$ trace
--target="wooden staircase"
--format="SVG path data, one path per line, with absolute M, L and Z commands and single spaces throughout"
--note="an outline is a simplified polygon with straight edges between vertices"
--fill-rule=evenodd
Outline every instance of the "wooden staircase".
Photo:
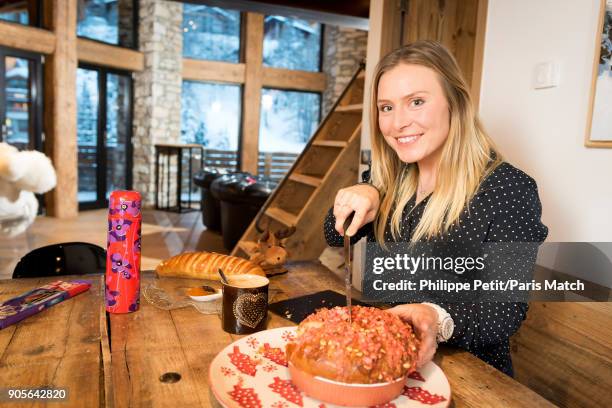
M 268 199 L 230 254 L 248 258 L 250 254 L 247 250 L 246 241 L 256 241 L 264 228 L 274 231 L 295 226 L 297 231 L 287 239 L 285 244 L 290 260 L 308 260 L 317 259 L 327 245 L 323 233 L 323 222 L 328 210 L 332 206 L 337 190 L 356 183 L 358 173 L 365 72 L 364 66 L 361 65 L 343 92 L 291 168 Z

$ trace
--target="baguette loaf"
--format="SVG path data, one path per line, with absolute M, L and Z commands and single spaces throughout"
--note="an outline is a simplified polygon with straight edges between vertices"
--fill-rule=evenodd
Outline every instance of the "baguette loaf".
M 255 264 L 245 259 L 237 257 L 210 252 L 185 252 L 163 261 L 156 267 L 156 271 L 159 276 L 220 280 L 218 269 L 222 269 L 225 275 L 229 277 L 235 275 L 250 274 L 262 276 L 266 276 L 262 268 Z

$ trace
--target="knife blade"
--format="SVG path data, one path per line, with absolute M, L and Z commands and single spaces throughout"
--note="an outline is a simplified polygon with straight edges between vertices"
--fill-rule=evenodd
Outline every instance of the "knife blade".
M 352 300 L 351 296 L 352 284 L 352 274 L 351 253 L 351 249 L 350 236 L 347 235 L 346 232 L 352 222 L 354 213 L 351 213 L 345 221 L 343 226 L 344 230 L 344 252 L 345 274 L 345 291 L 347 307 L 349 318 L 349 323 L 352 323 Z

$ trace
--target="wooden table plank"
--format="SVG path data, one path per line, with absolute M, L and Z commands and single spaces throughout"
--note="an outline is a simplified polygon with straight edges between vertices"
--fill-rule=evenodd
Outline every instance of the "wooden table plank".
M 115 407 L 137 406 L 166 406 L 171 402 L 177 406 L 204 406 L 200 399 L 198 386 L 184 352 L 190 345 L 181 343 L 171 312 L 158 309 L 143 300 L 140 310 L 136 313 L 110 316 L 110 329 L 113 375 L 114 403 Z M 175 372 L 181 376 L 179 381 L 172 383 L 161 382 L 162 375 Z M 193 315 L 192 320 L 200 322 L 200 316 Z
M 554 407 L 555 405 L 503 373 L 474 356 L 468 352 L 447 346 L 441 346 L 434 358 L 434 362 L 440 366 L 446 375 L 451 386 L 452 400 L 455 407 Z
M 82 279 L 93 280 L 92 289 L 73 298 L 62 302 L 42 312 L 0 331 L 0 384 L 4 387 L 30 388 L 46 386 L 56 388 L 66 388 L 68 392 L 68 400 L 60 404 L 71 407 L 98 406 L 103 399 L 100 378 L 100 306 L 103 298 L 102 288 L 103 282 L 101 275 L 83 277 L 65 276 L 61 280 Z M 21 279 L 0 281 L 0 301 L 6 300 L 57 279 L 58 278 L 40 278 L 38 279 Z M 31 404 L 35 406 L 43 404 Z
M 210 391 L 208 373 L 209 365 L 218 352 L 233 341 L 245 336 L 227 334 L 222 329 L 219 315 L 203 315 L 191 307 L 170 311 L 158 310 L 143 299 L 140 312 L 127 315 L 110 315 L 114 400 L 115 406 L 164 406 L 170 403 L 174 406 L 219 406 Z M 450 347 L 441 347 L 434 361 L 443 369 L 450 381 L 452 390 L 452 406 L 461 407 L 503 406 L 508 407 L 541 406 L 553 406 L 549 402 L 519 383 L 465 351 Z M 344 286 L 342 281 L 322 265 L 312 262 L 301 262 L 289 264 L 289 273 L 271 278 L 270 302 L 278 301 L 328 289 L 342 292 Z M 155 281 L 166 290 L 176 293 L 190 286 L 195 286 L 199 281 L 166 278 L 157 281 L 152 275 L 144 274 L 143 286 Z M 268 328 L 291 326 L 292 322 L 270 312 Z M 165 384 L 160 381 L 160 376 L 167 372 L 178 372 L 182 380 L 172 384 Z

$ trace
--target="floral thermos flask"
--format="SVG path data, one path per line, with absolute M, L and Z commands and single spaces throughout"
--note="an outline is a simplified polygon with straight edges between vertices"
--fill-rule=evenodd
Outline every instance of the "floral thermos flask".
M 123 191 L 119 190 L 111 193 L 109 200 L 108 223 L 107 255 L 105 287 L 106 310 L 110 313 L 130 313 L 138 310 L 140 299 L 141 224 L 141 194 L 135 191 Z

